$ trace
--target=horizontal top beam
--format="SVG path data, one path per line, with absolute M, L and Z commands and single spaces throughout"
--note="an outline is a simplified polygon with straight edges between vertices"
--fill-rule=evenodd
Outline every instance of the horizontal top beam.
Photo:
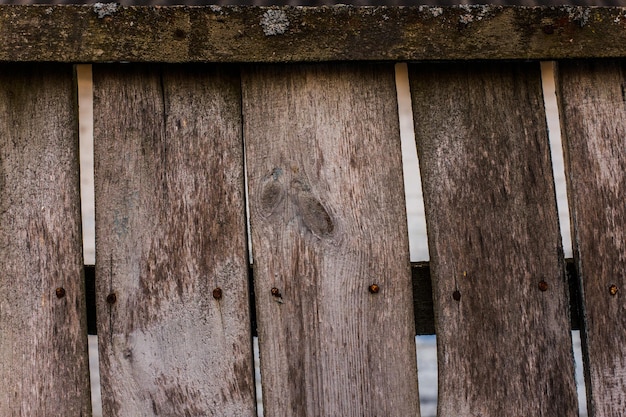
M 0 61 L 110 62 L 115 61 L 144 62 L 291 62 L 340 61 L 429 61 L 503 59 L 626 58 L 626 8 L 560 6 L 554 7 L 470 6 L 434 7 L 360 7 L 346 6 L 300 7 L 212 6 L 128 7 L 98 3 L 94 5 L 56 5 L 0 6 Z

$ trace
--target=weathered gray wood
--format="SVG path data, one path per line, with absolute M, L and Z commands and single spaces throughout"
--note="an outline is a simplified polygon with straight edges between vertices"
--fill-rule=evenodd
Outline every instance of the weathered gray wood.
M 409 67 L 417 142 L 422 176 L 433 281 L 439 364 L 439 416 L 578 416 L 575 388 L 567 293 L 550 161 L 538 63 L 524 64 L 486 63 L 482 64 L 415 65 Z
M 255 285 L 264 407 L 267 416 L 419 416 L 411 286 L 396 98 L 393 65 L 354 65 L 269 66 L 249 68 L 242 74 L 244 127 L 249 178 L 250 210 L 255 271 Z
M 78 129 L 72 66 L 66 65 L 1 65 L 0 70 L 0 381 L 0 416 L 91 416 L 84 286 L 82 276 L 82 258 L 78 158 Z
M 161 66 L 103 66 L 94 66 L 94 88 L 96 195 L 97 304 L 104 414 L 114 416 L 190 415 L 197 416 L 255 416 L 255 408 L 249 313 L 240 96 L 239 78 L 232 68 Z
M 0 6 L 0 61 L 43 61 L 88 62 L 128 61 L 137 62 L 283 62 L 361 60 L 548 59 L 587 57 L 626 57 L 626 31 L 622 30 L 626 17 L 626 8 L 464 6 L 452 7 L 355 7 L 342 5 L 330 7 L 243 7 L 239 6 L 175 7 L 124 7 L 111 3 L 98 3 L 86 6 Z
M 558 86 L 572 222 L 574 253 L 578 265 L 582 289 L 584 320 L 583 344 L 586 373 L 588 408 L 590 416 L 622 416 L 626 407 L 626 318 L 624 314 L 626 282 L 624 271 L 626 248 L 626 69 L 624 62 L 567 62 L 558 65 Z

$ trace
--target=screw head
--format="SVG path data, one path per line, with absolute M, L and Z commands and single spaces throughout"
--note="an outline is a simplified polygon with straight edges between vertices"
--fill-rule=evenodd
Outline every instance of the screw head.
M 116 303 L 117 299 L 116 295 L 114 292 L 107 295 L 106 300 L 108 304 L 112 304 Z
M 368 289 L 369 292 L 373 294 L 379 293 L 380 289 L 379 285 L 375 284 L 371 284 Z
M 66 293 L 66 291 L 63 287 L 59 287 L 55 289 L 55 293 L 57 298 L 61 298 L 65 297 Z
M 611 284 L 609 288 L 609 291 L 612 296 L 616 296 L 619 291 L 618 287 L 614 284 Z
M 218 287 L 214 289 L 212 294 L 214 299 L 218 300 L 222 298 L 223 294 L 222 289 Z

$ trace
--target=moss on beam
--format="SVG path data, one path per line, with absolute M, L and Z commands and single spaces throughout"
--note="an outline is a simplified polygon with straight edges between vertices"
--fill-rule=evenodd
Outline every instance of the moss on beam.
M 582 7 L 570 6 L 546 7 L 468 6 L 438 7 L 356 7 L 350 6 L 300 7 L 209 6 L 129 7 L 98 3 L 94 5 L 58 5 L 0 6 L 0 61 L 114 62 L 263 62 L 368 61 L 423 61 L 446 60 L 606 58 L 626 57 L 626 8 Z

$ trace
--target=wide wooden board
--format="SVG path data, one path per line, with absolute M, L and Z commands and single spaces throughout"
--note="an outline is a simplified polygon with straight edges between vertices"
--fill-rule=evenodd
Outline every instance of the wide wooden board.
M 0 381 L 0 416 L 91 416 L 90 398 L 81 230 L 78 157 L 78 128 L 73 71 L 71 65 L 1 65 L 0 70 Z
M 417 143 L 424 194 L 434 296 L 439 368 L 439 416 L 577 416 L 577 408 L 567 291 L 558 225 L 556 204 L 538 63 L 478 63 L 439 65 L 411 65 L 409 69 Z
M 393 65 L 353 65 L 262 66 L 245 68 L 242 74 L 244 130 L 249 181 L 250 209 L 264 408 L 265 416 L 418 416 L 417 378 L 406 217 L 404 203 L 398 120 Z
M 105 415 L 116 416 L 188 415 L 199 416 L 255 416 L 254 388 L 250 330 L 240 98 L 238 71 L 231 68 L 166 66 L 102 66 L 93 67 L 94 80 L 97 291 L 98 331 L 100 344 L 103 408 Z
M 626 256 L 626 66 L 623 61 L 598 61 L 594 62 L 563 62 L 558 65 L 557 87 L 561 117 L 573 236 L 574 254 L 581 282 L 583 302 L 583 355 L 586 373 L 588 408 L 590 416 L 623 416 L 626 409 L 626 317 L 624 313 L 626 306 L 626 277 L 623 270 Z

